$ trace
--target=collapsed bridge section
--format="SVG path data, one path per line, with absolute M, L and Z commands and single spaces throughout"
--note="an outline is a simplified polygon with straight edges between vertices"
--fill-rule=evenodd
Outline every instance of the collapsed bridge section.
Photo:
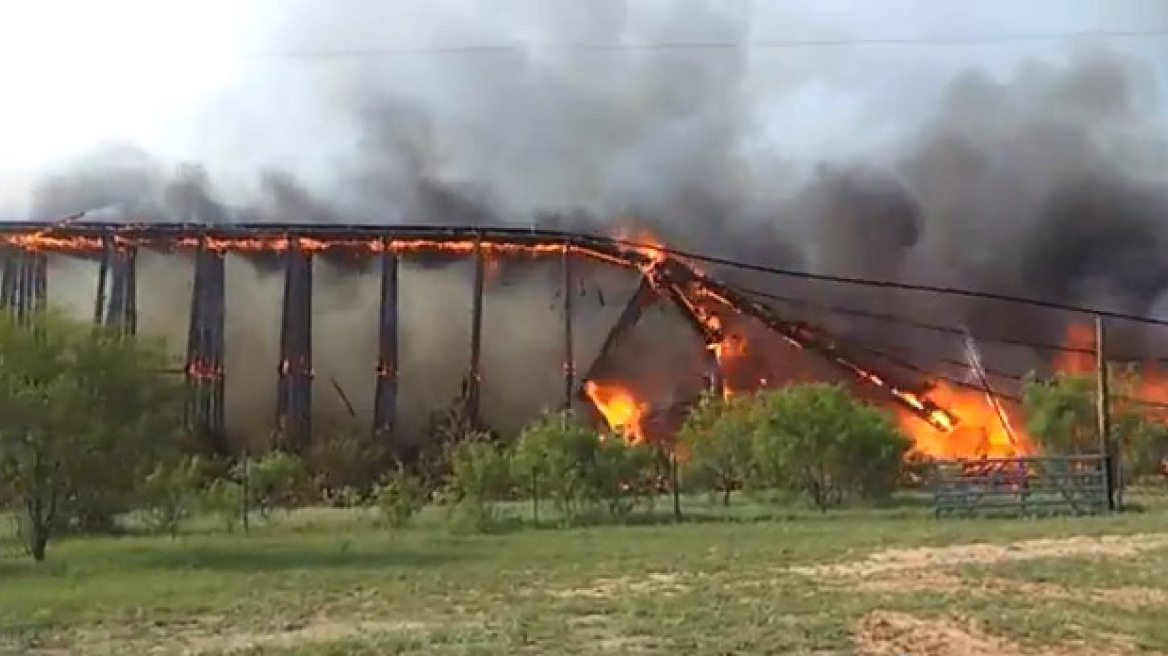
M 791 345 L 820 357 L 842 372 L 944 432 L 953 429 L 956 419 L 928 398 L 873 371 L 829 335 L 809 325 L 784 320 L 775 311 L 656 245 L 633 243 L 609 237 L 554 231 L 483 227 L 262 224 L 107 223 L 78 220 L 58 223 L 0 222 L 0 307 L 20 318 L 47 304 L 46 255 L 54 254 L 99 260 L 94 320 L 134 333 L 137 320 L 137 253 L 142 250 L 193 253 L 195 265 L 184 371 L 190 391 L 186 419 L 214 450 L 226 450 L 224 388 L 225 254 L 279 257 L 284 274 L 274 426 L 277 438 L 292 449 L 305 449 L 312 436 L 312 300 L 313 258 L 328 254 L 377 258 L 381 266 L 377 361 L 370 371 L 376 383 L 373 432 L 392 453 L 397 420 L 399 307 L 398 264 L 401 256 L 416 253 L 445 253 L 474 258 L 470 359 L 463 387 L 464 414 L 472 424 L 480 424 L 482 325 L 485 264 L 487 257 L 524 256 L 560 258 L 563 275 L 563 403 L 566 408 L 588 387 L 598 364 L 651 304 L 669 303 L 681 313 L 706 347 L 705 386 L 715 390 L 723 389 L 721 357 L 731 345 L 722 324 L 727 315 L 754 319 Z M 632 269 L 641 275 L 641 284 L 608 335 L 595 362 L 578 378 L 572 350 L 573 265 L 582 258 Z

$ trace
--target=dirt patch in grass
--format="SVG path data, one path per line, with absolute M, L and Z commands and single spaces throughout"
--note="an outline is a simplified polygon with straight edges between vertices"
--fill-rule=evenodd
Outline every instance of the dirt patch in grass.
M 836 584 L 856 591 L 900 594 L 908 592 L 952 592 L 984 597 L 1009 597 L 1097 603 L 1133 612 L 1168 606 L 1168 591 L 1154 588 L 1131 586 L 1111 588 L 1085 588 L 996 577 L 968 577 L 942 571 L 912 571 L 859 580 L 839 580 Z
M 319 619 L 298 627 L 290 627 L 286 630 L 226 633 L 219 635 L 191 636 L 173 636 L 177 641 L 181 641 L 188 650 L 198 654 L 217 653 L 229 653 L 257 647 L 280 647 L 326 643 L 364 636 L 391 634 L 415 634 L 425 632 L 431 628 L 425 623 L 406 621 L 386 621 Z
M 1055 647 L 1030 648 L 1003 638 L 989 635 L 972 620 L 947 618 L 923 618 L 904 613 L 888 611 L 873 611 L 862 618 L 853 629 L 853 642 L 857 653 L 866 656 L 899 656 L 906 653 L 915 656 L 980 656 L 991 654 L 999 656 L 1116 656 L 1132 652 L 1128 648 L 1118 646 L 1105 648 L 1066 644 Z
M 91 629 L 70 634 L 68 641 L 75 647 L 66 653 L 155 653 L 228 654 L 258 647 L 286 647 L 326 643 L 367 636 L 423 634 L 435 628 L 426 623 L 402 620 L 377 620 L 320 616 L 281 627 L 246 630 L 236 627 L 216 628 L 215 623 L 194 621 L 168 624 L 156 630 L 145 630 L 132 635 Z M 52 651 L 37 651 L 38 656 L 47 656 Z
M 690 587 L 680 582 L 678 574 L 658 574 L 650 574 L 644 577 L 623 577 L 598 579 L 586 586 L 553 591 L 552 595 L 561 598 L 581 598 L 604 599 L 615 598 L 631 594 L 648 595 L 664 594 L 665 595 L 683 593 Z
M 976 564 L 993 564 L 1010 561 L 1105 556 L 1113 558 L 1133 558 L 1145 552 L 1168 547 L 1168 533 L 1030 540 L 1004 544 L 976 544 L 889 550 L 873 554 L 859 561 L 795 567 L 788 571 L 809 576 L 846 578 L 876 576 L 905 571 L 942 568 Z

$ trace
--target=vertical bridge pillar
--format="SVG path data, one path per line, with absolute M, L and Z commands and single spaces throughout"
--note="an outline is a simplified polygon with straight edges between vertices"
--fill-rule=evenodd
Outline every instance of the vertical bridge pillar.
M 103 240 L 103 248 L 99 270 L 97 296 L 95 307 L 95 322 L 101 325 L 116 327 L 129 336 L 136 334 L 137 324 L 137 286 L 136 281 L 137 247 L 117 243 L 113 236 L 106 236 Z
M 47 295 L 47 255 L 39 251 L 12 248 L 4 252 L 3 266 L 0 272 L 0 307 L 21 322 L 29 319 L 33 313 L 44 309 Z
M 308 447 L 311 438 L 312 382 L 313 374 L 312 351 L 312 288 L 313 278 L 312 255 L 304 250 L 298 237 L 289 238 L 289 245 L 286 255 L 285 278 L 280 340 L 276 418 L 278 442 L 294 451 L 302 451 Z
M 563 281 L 563 381 L 564 385 L 562 402 L 564 412 L 571 410 L 575 393 L 575 364 L 573 342 L 573 320 L 574 276 L 571 245 L 565 242 L 563 253 L 562 267 Z
M 186 411 L 187 423 L 213 452 L 219 455 L 227 455 L 229 448 L 227 444 L 224 407 L 225 393 L 224 355 L 225 351 L 225 254 L 208 248 L 205 238 L 201 243 L 196 255 L 188 337 L 185 374 L 189 392 Z
M 373 428 L 374 438 L 390 455 L 397 455 L 395 431 L 397 420 L 396 414 L 399 364 L 398 347 L 399 255 L 392 250 L 391 240 L 387 240 L 381 258 L 382 272 L 380 293 L 378 357 Z
M 481 236 L 476 242 L 473 279 L 473 289 L 471 327 L 471 343 L 470 366 L 466 388 L 466 409 L 465 416 L 470 428 L 477 430 L 482 427 L 481 416 L 481 385 L 482 379 L 481 360 L 482 328 L 486 256 Z

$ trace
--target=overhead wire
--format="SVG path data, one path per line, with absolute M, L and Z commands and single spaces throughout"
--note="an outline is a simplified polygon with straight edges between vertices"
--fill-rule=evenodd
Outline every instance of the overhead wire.
M 613 242 L 627 248 L 654 250 L 686 260 L 776 276 L 848 285 L 920 292 L 1021 304 L 1078 314 L 1084 314 L 1144 324 L 1168 327 L 1168 320 L 1158 319 L 1152 317 L 1040 299 L 993 292 L 980 291 L 963 288 L 942 286 L 816 273 L 758 264 L 735 259 L 704 254 L 662 245 L 622 239 L 613 239 Z
M 551 42 L 471 43 L 454 45 L 380 46 L 243 52 L 237 58 L 241 60 L 309 60 L 365 59 L 424 56 L 437 57 L 523 54 L 529 51 L 566 52 L 585 54 L 612 54 L 640 52 L 762 51 L 833 48 L 986 46 L 1096 39 L 1118 40 L 1153 39 L 1168 36 L 1168 29 L 1127 29 L 1123 30 L 1088 30 L 1053 32 L 1032 32 L 926 36 L 809 38 L 742 41 L 716 40 L 627 43 Z

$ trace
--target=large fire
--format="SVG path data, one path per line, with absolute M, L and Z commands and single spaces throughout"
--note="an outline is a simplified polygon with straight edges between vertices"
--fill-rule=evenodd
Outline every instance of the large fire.
M 631 390 L 617 383 L 599 383 L 590 380 L 585 382 L 584 390 L 589 399 L 602 415 L 610 428 L 632 443 L 641 443 L 645 441 L 644 427 L 642 423 L 648 409 L 648 404 L 638 400 Z
M 897 413 L 902 428 L 914 441 L 913 451 L 916 455 L 940 459 L 1004 458 L 1028 455 L 1036 452 L 1033 443 L 1023 430 L 1016 411 L 983 392 L 962 389 L 945 382 L 939 382 L 930 393 L 930 398 L 950 411 L 959 421 L 951 431 L 941 431 L 921 419 L 906 412 Z

